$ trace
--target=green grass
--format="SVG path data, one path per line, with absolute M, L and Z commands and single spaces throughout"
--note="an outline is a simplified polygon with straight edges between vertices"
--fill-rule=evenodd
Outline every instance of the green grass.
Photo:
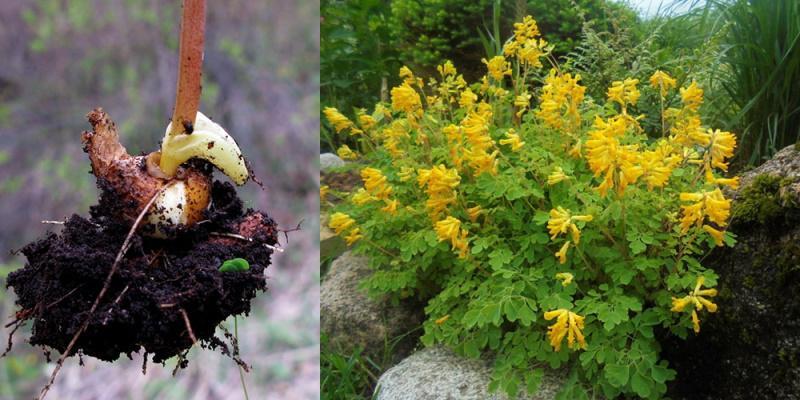
M 321 337 L 321 346 L 323 350 L 321 354 L 321 387 L 322 399 L 331 400 L 346 400 L 371 398 L 371 393 L 377 381 L 381 368 L 370 359 L 362 355 L 362 349 L 357 349 L 349 354 L 340 353 L 330 348 L 327 336 L 323 333 Z

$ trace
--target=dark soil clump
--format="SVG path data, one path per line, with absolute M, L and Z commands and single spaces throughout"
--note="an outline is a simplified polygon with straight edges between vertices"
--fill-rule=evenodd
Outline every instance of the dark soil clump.
M 156 239 L 141 235 L 148 228 L 143 225 L 131 240 L 132 244 L 119 265 L 108 290 L 71 353 L 87 355 L 112 362 L 122 354 L 130 355 L 142 349 L 158 362 L 182 353 L 193 345 L 192 334 L 202 344 L 230 354 L 220 339 L 214 336 L 215 328 L 230 315 L 249 314 L 251 300 L 261 291 L 266 291 L 265 269 L 270 264 L 271 248 L 264 245 L 276 245 L 276 225 L 266 214 L 251 210 L 244 211 L 232 185 L 215 182 L 212 191 L 212 203 L 205 215 L 205 220 L 191 227 L 179 227 L 173 231 L 171 239 Z M 76 214 L 69 218 L 60 234 L 50 233 L 20 250 L 27 258 L 27 265 L 9 275 L 7 285 L 17 294 L 18 319 L 33 321 L 31 344 L 49 347 L 63 352 L 86 318 L 130 229 L 130 224 L 118 218 L 120 202 L 103 182 L 98 181 L 103 193 L 97 206 L 92 207 L 89 220 Z M 223 273 L 218 270 L 224 261 L 233 258 L 245 258 L 251 266 L 248 271 Z M 229 237 L 225 234 L 236 234 L 253 240 Z

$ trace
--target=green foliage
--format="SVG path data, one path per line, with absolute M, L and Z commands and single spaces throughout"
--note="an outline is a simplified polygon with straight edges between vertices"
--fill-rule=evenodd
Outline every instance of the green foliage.
M 352 116 L 354 109 L 366 107 L 386 96 L 383 86 L 396 83 L 396 75 L 389 71 L 396 71 L 400 65 L 397 59 L 397 52 L 390 43 L 389 12 L 389 0 L 322 0 L 320 7 L 321 12 L 320 67 L 320 94 L 325 104 L 334 106 Z M 321 130 L 321 143 L 324 149 L 332 150 L 347 142 L 347 138 L 338 138 L 330 127 L 324 125 Z
M 464 55 L 480 58 L 482 48 L 479 39 L 476 35 L 476 27 L 483 27 L 485 22 L 491 21 L 492 0 L 465 1 L 461 0 L 394 0 L 391 5 L 391 29 L 392 37 L 401 54 L 401 58 L 404 62 L 417 68 L 426 68 L 430 70 L 443 59 L 452 59 L 458 66 L 467 65 L 476 65 L 471 61 L 478 61 L 473 58 L 463 59 Z
M 725 37 L 726 50 L 721 57 L 729 67 L 724 77 L 724 87 L 737 109 L 736 118 L 730 122 L 743 127 L 741 160 L 753 164 L 762 162 L 784 147 L 800 140 L 800 54 L 800 3 L 795 0 L 753 1 L 737 0 L 729 2 L 708 2 L 720 7 L 722 16 L 729 28 Z
M 648 103 L 661 96 L 656 92 L 640 97 L 635 83 L 628 81 L 628 88 L 609 90 L 609 101 L 583 101 L 583 87 L 566 85 L 566 66 L 546 76 L 544 89 L 539 86 L 545 73 L 521 61 L 517 52 L 472 86 L 443 63 L 439 77 L 425 85 L 407 72 L 404 84 L 392 90 L 392 103 L 376 106 L 377 127 L 367 128 L 358 137 L 373 150 L 362 155 L 364 187 L 354 192 L 349 200 L 334 207 L 329 225 L 361 254 L 368 255 L 374 272 L 363 284 L 372 294 L 396 299 L 415 297 L 426 303 L 423 345 L 443 344 L 470 358 L 491 352 L 495 357 L 491 387 L 515 395 L 520 388 L 534 393 L 546 368 L 569 368 L 570 375 L 558 398 L 621 397 L 661 398 L 675 373 L 661 357 L 656 329 L 685 338 L 700 326 L 689 315 L 710 316 L 688 304 L 697 296 L 715 296 L 716 274 L 700 262 L 711 245 L 733 244 L 732 236 L 725 232 L 731 201 L 723 198 L 719 185 L 737 183 L 717 178 L 736 144 L 732 134 L 695 129 L 681 132 L 680 125 L 699 118 L 696 106 L 676 95 L 677 87 L 667 91 L 668 108 Z M 657 141 L 646 136 L 636 117 L 642 109 L 656 109 Z M 534 92 L 536 108 L 519 97 Z
M 235 259 L 225 260 L 219 269 L 219 271 L 224 273 L 231 272 L 241 272 L 249 270 L 250 266 L 248 261 L 244 259 L 240 258 L 233 258 Z

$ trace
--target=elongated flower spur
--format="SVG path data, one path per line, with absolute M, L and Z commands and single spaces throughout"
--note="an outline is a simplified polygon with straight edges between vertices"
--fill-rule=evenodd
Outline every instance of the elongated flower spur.
M 569 349 L 578 349 L 576 348 L 586 349 L 587 345 L 582 330 L 584 327 L 584 317 L 565 309 L 559 309 L 543 313 L 545 320 L 551 320 L 557 318 L 555 323 L 548 328 L 548 334 L 551 346 L 558 352 L 566 335 Z
M 704 283 L 705 278 L 701 276 L 697 278 L 694 290 L 688 295 L 681 298 L 672 297 L 672 312 L 683 312 L 686 307 L 690 305 L 695 306 L 691 314 L 693 325 L 693 329 L 695 333 L 700 333 L 700 321 L 697 312 L 702 311 L 704 307 L 711 313 L 716 312 L 718 308 L 717 305 L 705 298 L 708 297 L 715 297 L 717 294 L 717 290 L 712 288 L 710 289 L 701 289 Z

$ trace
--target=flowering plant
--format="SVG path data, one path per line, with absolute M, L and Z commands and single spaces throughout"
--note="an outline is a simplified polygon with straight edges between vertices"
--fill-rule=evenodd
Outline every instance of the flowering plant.
M 586 98 L 580 76 L 564 71 L 554 62 L 533 18 L 527 16 L 504 47 L 504 54 L 485 61 L 487 73 L 479 83 L 469 85 L 448 61 L 427 84 L 405 66 L 400 72 L 403 83 L 391 90 L 391 104 L 378 104 L 372 114 L 360 113 L 355 123 L 331 107 L 324 113 L 338 131 L 356 136 L 369 151 L 359 154 L 345 148 L 349 157 L 368 165 L 360 171 L 365 187 L 339 195 L 347 200 L 334 208 L 329 225 L 360 253 L 368 255 L 375 273 L 363 283 L 371 292 L 403 298 L 414 296 L 427 300 L 424 344 L 443 343 L 472 358 L 488 350 L 496 355 L 491 386 L 515 396 L 522 387 L 535 393 L 545 369 L 568 366 L 569 376 L 562 390 L 563 398 L 583 398 L 596 394 L 612 398 L 624 394 L 656 399 L 666 392 L 666 382 L 676 375 L 660 357 L 656 332 L 685 336 L 699 333 L 702 319 L 715 312 L 716 274 L 701 264 L 701 258 L 712 246 L 733 245 L 733 235 L 725 231 L 730 215 L 730 202 L 720 189 L 724 186 L 738 187 L 738 178 L 722 178 L 737 141 L 732 133 L 703 128 L 699 111 L 704 93 L 694 82 L 676 91 L 677 81 L 659 70 L 641 90 L 653 90 L 661 100 L 661 131 L 644 133 L 636 113 L 641 84 L 633 78 L 612 83 L 604 105 Z M 545 62 L 553 67 L 543 72 Z

